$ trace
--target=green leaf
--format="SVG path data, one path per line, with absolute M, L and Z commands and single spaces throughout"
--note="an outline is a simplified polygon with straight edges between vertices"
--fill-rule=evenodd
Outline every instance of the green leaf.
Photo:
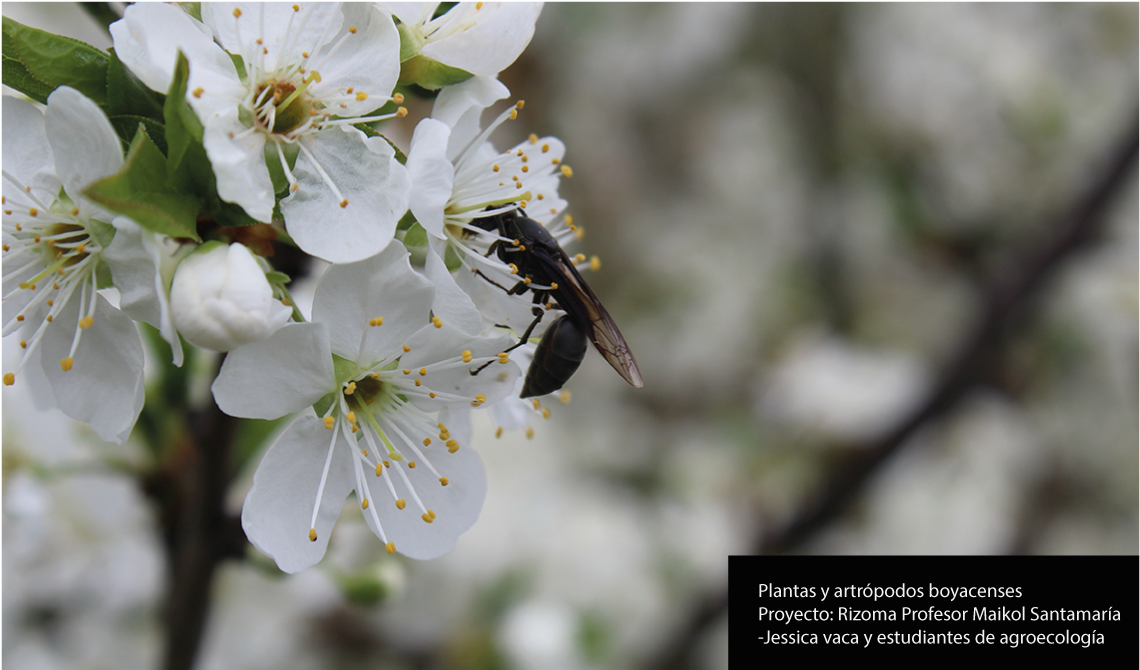
M 413 224 L 418 223 L 413 213 L 410 210 L 403 215 L 397 225 L 397 230 L 409 230 Z
M 106 110 L 109 116 L 136 116 L 148 118 L 159 122 L 163 121 L 164 103 L 165 96 L 152 90 L 142 82 L 122 64 L 112 48 L 109 52 L 110 59 L 107 71 L 107 101 Z M 133 138 L 133 132 L 126 137 Z
M 203 133 L 203 126 L 185 99 L 189 74 L 189 64 L 184 54 L 179 52 L 171 85 L 164 103 L 163 116 L 166 126 L 166 137 L 169 149 L 170 172 L 178 171 L 189 147 L 194 144 L 201 145 Z
M 401 71 L 398 83 L 403 84 L 415 84 L 427 89 L 438 89 L 463 82 L 474 76 L 472 73 L 440 63 L 420 54 L 401 62 Z
M 197 197 L 170 189 L 167 185 L 167 161 L 146 132 L 145 126 L 140 126 L 122 167 L 117 174 L 99 181 L 85 189 L 85 195 L 111 211 L 129 217 L 146 229 L 173 237 L 199 239 L 196 229 L 196 221 L 200 203 Z
M 399 147 L 389 139 L 374 128 L 365 123 L 353 124 L 353 127 L 363 132 L 367 138 L 379 137 L 383 138 L 391 147 L 395 153 L 395 157 L 400 164 L 406 165 L 407 157 Z
M 161 152 L 166 153 L 167 149 L 165 138 L 165 129 L 163 125 L 151 118 L 134 115 L 117 115 L 108 117 L 116 133 L 123 139 L 124 148 L 129 148 L 130 141 L 137 133 L 139 126 L 144 127 L 149 135 Z
M 81 41 L 28 27 L 5 17 L 3 21 L 3 83 L 40 102 L 45 102 L 51 91 L 60 86 L 71 86 L 102 106 L 107 103 L 107 71 L 110 60 L 108 54 Z

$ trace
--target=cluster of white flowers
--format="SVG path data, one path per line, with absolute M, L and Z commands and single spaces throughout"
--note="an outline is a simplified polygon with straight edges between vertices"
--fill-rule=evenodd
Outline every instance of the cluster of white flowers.
M 235 417 L 270 419 L 301 413 L 263 457 L 243 509 L 243 525 L 251 542 L 289 573 L 319 562 L 346 497 L 354 492 L 369 526 L 391 552 L 427 559 L 448 552 L 479 515 L 486 487 L 482 463 L 470 445 L 471 410 L 490 408 L 501 430 L 527 426 L 539 403 L 517 398 L 533 343 L 506 353 L 533 319 L 531 297 L 501 290 L 519 280 L 491 247 L 504 239 L 479 220 L 522 208 L 564 244 L 577 232 L 558 193 L 566 147 L 556 138 L 534 136 L 507 151 L 496 151 L 489 138 L 499 125 L 518 116 L 521 100 L 482 128 L 481 113 L 510 94 L 497 77 L 529 44 L 542 3 L 461 2 L 446 11 L 430 3 L 202 3 L 198 17 L 175 5 L 135 3 L 110 28 L 117 57 L 144 86 L 164 95 L 175 81 L 180 53 L 189 65 L 185 102 L 197 117 L 218 197 L 260 223 L 278 222 L 299 250 L 333 264 L 319 280 L 310 323 L 293 310 L 268 261 L 225 234 L 199 246 L 152 231 L 90 199 L 90 187 L 124 169 L 123 144 L 103 109 L 78 91 L 60 85 L 41 107 L 13 97 L 4 100 L 4 335 L 20 332 L 23 356 L 3 374 L 5 385 L 24 378 L 35 397 L 90 425 L 102 439 L 122 444 L 144 407 L 143 345 L 134 320 L 157 327 L 182 365 L 182 338 L 195 346 L 229 353 L 211 390 L 220 409 Z M 429 117 L 419 120 L 405 153 L 375 129 L 408 115 L 398 84 L 439 90 Z M 414 217 L 423 266 L 413 268 L 404 238 Z M 111 286 L 119 291 L 118 310 L 98 292 Z

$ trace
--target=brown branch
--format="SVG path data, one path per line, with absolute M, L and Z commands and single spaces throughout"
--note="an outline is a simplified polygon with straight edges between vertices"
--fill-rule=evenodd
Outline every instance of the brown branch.
M 1134 122 L 1117 146 L 1098 179 L 1064 213 L 1050 229 L 1059 231 L 1054 237 L 1033 248 L 1009 272 L 997 276 L 983 291 L 983 301 L 971 332 L 964 338 L 924 402 L 880 437 L 859 448 L 843 451 L 856 454 L 831 472 L 819 498 L 804 506 L 790 521 L 759 536 L 752 552 L 759 554 L 792 553 L 845 510 L 879 469 L 921 428 L 948 413 L 983 378 L 988 365 L 999 354 L 1004 334 L 1022 316 L 1027 306 L 1065 261 L 1097 239 L 1102 231 L 1105 212 L 1120 187 L 1135 180 L 1127 180 L 1137 159 L 1138 137 Z M 702 596 L 687 620 L 645 667 L 650 670 L 687 667 L 689 653 L 697 639 L 727 610 L 727 591 Z
M 225 493 L 232 476 L 232 450 L 239 420 L 222 413 L 211 398 L 209 406 L 189 414 L 190 437 L 181 458 L 177 477 L 172 477 L 168 483 L 174 489 L 174 500 L 164 520 L 169 562 L 169 583 L 166 607 L 166 645 L 162 666 L 166 670 L 189 670 L 194 667 L 209 610 L 212 580 L 217 567 L 226 557 L 239 556 L 244 552 L 245 540 L 239 521 L 227 515 L 224 508 Z

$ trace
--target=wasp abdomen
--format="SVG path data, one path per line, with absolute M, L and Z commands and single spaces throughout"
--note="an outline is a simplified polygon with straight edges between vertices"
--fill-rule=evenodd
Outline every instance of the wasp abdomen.
M 553 323 L 545 332 L 535 352 L 535 356 L 528 370 L 520 397 L 525 398 L 543 395 L 559 390 L 574 374 L 584 358 L 588 343 L 587 336 L 580 326 L 568 317 L 562 316 Z

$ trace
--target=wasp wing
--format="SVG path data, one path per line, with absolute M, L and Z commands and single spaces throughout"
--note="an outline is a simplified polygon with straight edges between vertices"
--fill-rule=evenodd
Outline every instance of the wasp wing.
M 536 245 L 530 249 L 553 277 L 558 277 L 558 288 L 551 291 L 561 308 L 568 313 L 587 330 L 587 335 L 597 350 L 628 383 L 637 388 L 643 388 L 643 380 L 632 352 L 612 318 L 577 270 L 573 262 L 561 248 L 551 249 Z

